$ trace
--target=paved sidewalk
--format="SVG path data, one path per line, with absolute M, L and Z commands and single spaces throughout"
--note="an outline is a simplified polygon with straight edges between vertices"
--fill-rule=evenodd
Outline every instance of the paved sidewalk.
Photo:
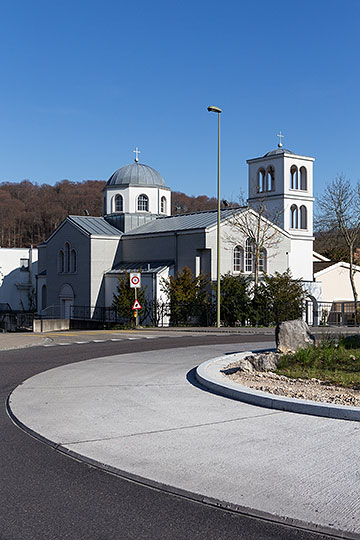
M 346 537 L 360 538 L 360 507 L 359 460 L 360 426 L 358 422 L 322 418 L 271 410 L 242 403 L 207 392 L 196 383 L 193 376 L 193 368 L 203 361 L 222 354 L 258 348 L 250 343 L 241 346 L 228 344 L 121 355 L 87 361 L 54 369 L 31 378 L 16 389 L 10 397 L 10 406 L 15 416 L 26 426 L 69 451 L 130 475 L 145 478 L 145 482 L 195 494 L 200 500 L 209 498 L 228 503 L 231 507 L 250 508 L 256 513 L 274 515 L 294 522 L 301 521 L 324 529 L 347 531 Z M 271 341 L 260 345 L 268 348 L 274 345 Z
M 46 334 L 42 334 L 29 332 L 20 333 L 4 333 L 0 332 L 0 350 L 7 350 L 25 348 L 35 346 L 42 345 L 48 341 Z

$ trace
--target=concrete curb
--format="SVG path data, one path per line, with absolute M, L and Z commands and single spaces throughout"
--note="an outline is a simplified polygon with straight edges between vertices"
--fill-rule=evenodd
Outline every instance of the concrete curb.
M 323 417 L 355 421 L 360 421 L 360 407 L 341 406 L 332 404 L 278 396 L 246 387 L 240 385 L 227 379 L 220 371 L 230 363 L 249 356 L 252 352 L 248 351 L 219 357 L 204 362 L 197 367 L 196 372 L 196 378 L 202 385 L 218 394 L 234 399 L 254 405 L 278 410 Z

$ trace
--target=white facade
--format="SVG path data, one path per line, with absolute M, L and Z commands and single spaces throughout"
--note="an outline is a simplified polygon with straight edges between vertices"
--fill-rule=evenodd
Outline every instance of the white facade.
M 349 264 L 344 262 L 339 262 L 319 271 L 314 274 L 314 280 L 321 286 L 322 294 L 322 300 L 325 302 L 339 302 L 354 301 L 354 298 L 349 275 Z M 354 278 L 356 288 L 359 293 L 360 291 L 360 266 L 353 266 L 356 270 Z
M 8 304 L 13 311 L 26 311 L 33 308 L 35 304 L 36 280 L 38 252 L 36 248 L 0 248 L 0 303 Z
M 155 186 L 108 186 L 104 193 L 104 206 L 105 214 L 110 214 L 119 212 L 132 213 L 150 213 L 158 215 L 171 215 L 171 192 L 168 188 L 164 188 Z M 148 199 L 148 210 L 139 209 L 139 197 L 144 194 Z M 122 196 L 122 210 L 117 210 L 117 196 Z
M 293 154 L 290 150 L 282 149 L 280 145 L 277 150 L 267 153 L 264 157 L 247 160 L 249 167 L 248 186 L 248 204 L 256 210 L 263 205 L 266 216 L 290 235 L 291 243 L 288 253 L 288 266 L 295 278 L 300 278 L 306 281 L 313 281 L 312 257 L 313 245 L 313 166 L 314 158 Z

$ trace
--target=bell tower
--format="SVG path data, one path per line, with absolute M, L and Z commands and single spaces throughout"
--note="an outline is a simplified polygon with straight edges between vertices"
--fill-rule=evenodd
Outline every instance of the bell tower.
M 267 153 L 262 157 L 247 160 L 248 166 L 248 205 L 257 210 L 261 204 L 265 208 L 266 217 L 280 227 L 290 236 L 292 247 L 289 257 L 289 267 L 294 277 L 301 277 L 305 280 L 312 280 L 313 218 L 313 166 L 314 158 L 296 154 L 288 149 L 283 148 L 281 140 L 283 136 L 280 131 L 278 136 L 280 140 L 277 148 Z

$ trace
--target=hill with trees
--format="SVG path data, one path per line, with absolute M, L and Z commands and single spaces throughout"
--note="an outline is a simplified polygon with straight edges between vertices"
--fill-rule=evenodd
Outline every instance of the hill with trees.
M 35 246 L 46 239 L 62 221 L 68 215 L 83 215 L 87 213 L 93 216 L 101 216 L 103 212 L 103 196 L 102 192 L 106 184 L 104 180 L 88 180 L 81 182 L 75 182 L 68 180 L 62 180 L 53 185 L 32 183 L 28 179 L 19 183 L 5 182 L 0 184 L 0 247 L 26 247 Z M 179 192 L 172 192 L 172 214 L 179 214 L 212 209 L 216 209 L 216 198 L 210 198 L 205 195 L 195 197 Z

